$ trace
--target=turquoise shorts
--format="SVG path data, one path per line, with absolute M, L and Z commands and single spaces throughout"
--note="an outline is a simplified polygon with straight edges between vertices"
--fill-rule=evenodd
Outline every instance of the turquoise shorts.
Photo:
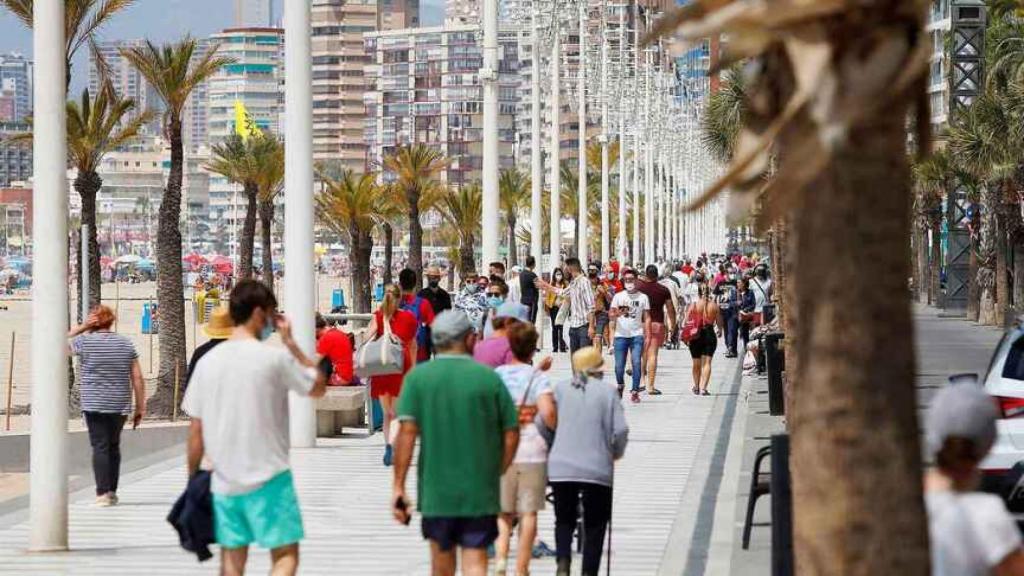
M 285 471 L 276 475 L 259 488 L 248 493 L 229 495 L 213 494 L 214 520 L 216 540 L 221 547 L 230 549 L 247 546 L 254 542 L 264 549 L 275 549 L 299 542 L 304 536 L 301 514 L 291 472 Z

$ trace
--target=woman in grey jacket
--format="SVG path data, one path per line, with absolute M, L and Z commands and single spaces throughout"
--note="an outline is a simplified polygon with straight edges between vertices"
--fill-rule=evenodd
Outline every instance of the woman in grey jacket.
M 604 382 L 604 360 L 598 348 L 589 347 L 576 352 L 572 358 L 574 375 L 571 380 L 556 383 L 554 393 L 557 409 L 557 427 L 548 462 L 548 477 L 553 490 L 556 521 L 557 576 L 568 576 L 570 572 L 573 532 L 577 523 L 578 505 L 582 497 L 584 527 L 583 576 L 596 576 L 599 572 L 606 529 L 611 515 L 614 462 L 624 454 L 628 438 L 628 430 L 622 405 L 615 386 Z

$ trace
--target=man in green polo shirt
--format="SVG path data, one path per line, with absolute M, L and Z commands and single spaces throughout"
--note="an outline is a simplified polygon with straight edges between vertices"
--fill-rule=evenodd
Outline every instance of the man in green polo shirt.
M 500 477 L 513 460 L 519 441 L 518 411 L 505 386 L 493 370 L 472 360 L 471 354 L 476 338 L 474 327 L 464 312 L 449 310 L 437 316 L 432 326 L 432 340 L 437 353 L 434 359 L 418 366 L 406 376 L 396 410 L 401 429 L 395 445 L 393 514 L 400 523 L 407 524 L 411 517 L 404 488 L 417 435 L 421 440 L 418 468 L 418 508 L 422 515 L 422 533 L 431 543 L 432 574 L 446 576 L 456 574 L 455 547 L 462 548 L 462 573 L 466 576 L 485 576 L 488 568 L 486 550 L 498 534 L 497 515 L 500 511 Z

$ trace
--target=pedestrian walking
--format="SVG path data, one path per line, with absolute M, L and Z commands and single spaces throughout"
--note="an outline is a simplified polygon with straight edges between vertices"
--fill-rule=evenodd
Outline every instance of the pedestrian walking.
M 495 368 L 510 363 L 514 357 L 509 336 L 509 329 L 515 324 L 527 322 L 528 309 L 523 305 L 511 302 L 504 302 L 495 312 L 494 317 L 491 321 L 492 329 L 491 335 L 475 345 L 473 353 L 474 360 L 482 364 Z
M 613 297 L 612 292 L 608 287 L 596 278 L 591 278 L 594 292 L 594 323 L 595 327 L 593 337 L 593 345 L 604 353 L 604 343 L 607 342 L 606 335 L 610 322 L 609 311 Z
M 399 284 L 402 294 L 400 308 L 410 313 L 415 317 L 417 324 L 416 343 L 417 345 L 415 359 L 417 363 L 425 362 L 431 355 L 430 339 L 429 334 L 431 325 L 435 316 L 435 310 L 428 299 L 418 295 L 419 282 L 415 271 L 404 267 L 399 273 Z
M 440 286 L 441 278 L 441 271 L 436 265 L 428 268 L 424 274 L 427 279 L 427 286 L 419 291 L 417 295 L 425 299 L 430 303 L 435 315 L 452 308 L 452 299 L 450 294 Z
M 486 291 L 487 279 L 482 277 L 478 278 L 474 273 L 466 277 L 462 290 L 456 296 L 453 302 L 453 309 L 462 311 L 467 315 L 476 330 L 481 331 L 487 310 Z
M 534 423 L 535 418 L 539 413 L 547 426 L 555 426 L 555 408 L 551 386 L 543 368 L 532 366 L 539 335 L 533 325 L 526 322 L 516 322 L 507 330 L 513 356 L 510 362 L 498 368 L 497 372 L 518 407 L 520 434 L 519 444 L 513 463 L 501 478 L 501 514 L 498 519 L 499 535 L 496 544 L 496 576 L 506 576 L 512 530 L 518 521 L 519 536 L 515 570 L 515 576 L 527 576 L 537 531 L 537 513 L 545 508 L 547 445 Z
M 526 258 L 526 267 L 519 275 L 519 281 L 521 304 L 527 306 L 529 313 L 529 321 L 535 325 L 537 322 L 539 305 L 540 303 L 540 294 L 535 282 L 539 276 L 535 273 L 536 261 L 533 255 Z
M 233 324 L 230 317 L 229 312 L 226 308 L 218 307 L 212 312 L 208 321 L 203 330 L 209 340 L 205 343 L 199 346 L 194 350 L 187 369 L 186 386 L 190 383 L 192 374 L 199 361 L 211 350 L 225 341 L 231 334 L 233 330 Z
M 508 301 L 508 286 L 502 279 L 495 279 L 488 284 L 486 288 L 486 293 L 487 311 L 484 317 L 483 324 L 480 329 L 485 338 L 490 337 L 494 331 L 493 320 L 495 319 L 497 310 Z
M 79 357 L 80 383 L 80 405 L 88 432 L 92 453 L 92 465 L 95 483 L 96 506 L 105 507 L 116 505 L 119 501 L 117 494 L 121 463 L 120 438 L 128 414 L 132 414 L 132 428 L 137 428 L 147 410 L 143 376 L 136 349 L 128 338 L 111 331 L 116 318 L 110 307 L 100 305 L 93 309 L 84 324 L 72 327 L 68 333 L 70 352 Z
M 486 576 L 488 567 L 487 550 L 498 535 L 497 516 L 500 511 L 500 478 L 512 462 L 519 444 L 519 425 L 517 409 L 503 382 L 493 370 L 472 360 L 471 356 L 477 337 L 473 324 L 463 312 L 447 311 L 436 317 L 432 336 L 437 354 L 433 360 L 418 366 L 408 374 L 398 405 L 399 433 L 396 444 L 392 513 L 399 523 L 408 524 L 411 519 L 410 505 L 405 488 L 416 439 L 420 440 L 417 508 L 422 516 L 421 532 L 424 538 L 430 541 L 432 573 L 436 576 L 453 576 L 456 572 L 456 548 L 461 548 L 462 574 L 469 576 Z
M 632 361 L 632 372 L 631 401 L 635 403 L 640 401 L 639 397 L 642 369 L 642 361 L 644 345 L 644 334 L 650 331 L 650 304 L 647 296 L 638 290 L 636 271 L 629 269 L 623 273 L 624 291 L 617 293 L 611 303 L 611 320 L 614 337 L 613 346 L 614 350 L 616 383 L 621 397 L 625 384 L 625 370 L 627 353 Z
M 379 375 L 369 377 L 371 397 L 379 400 L 383 414 L 383 431 L 385 443 L 383 462 L 384 466 L 392 466 L 393 454 L 391 423 L 395 416 L 394 403 L 400 394 L 404 377 L 412 367 L 417 353 L 417 345 L 416 336 L 419 325 L 414 314 L 400 308 L 401 290 L 397 285 L 391 284 L 384 288 L 384 297 L 378 309 L 374 314 L 365 332 L 373 338 L 383 337 L 385 321 L 393 334 L 403 343 L 403 371 L 398 374 Z
M 755 320 L 755 314 L 756 300 L 753 294 L 749 288 L 749 280 L 746 278 L 741 278 L 737 284 L 737 296 L 739 303 L 739 311 L 738 315 L 739 327 L 739 336 L 742 343 L 742 349 L 746 352 L 750 339 L 750 332 L 753 327 L 756 327 Z
M 572 356 L 573 372 L 572 378 L 557 383 L 553 388 L 556 411 L 554 437 L 548 460 L 548 477 L 554 496 L 557 576 L 569 576 L 572 556 L 572 542 L 582 501 L 583 527 L 583 546 L 582 575 L 596 576 L 599 572 L 606 530 L 611 516 L 614 462 L 624 455 L 629 431 L 616 389 L 603 380 L 605 368 L 603 357 L 594 347 L 587 347 Z
M 721 314 L 720 324 L 724 333 L 727 358 L 734 358 L 738 356 L 739 315 L 741 301 L 735 273 L 731 273 L 726 279 L 715 288 L 716 297 Z
M 272 575 L 295 575 L 299 561 L 299 543 L 305 535 L 289 462 L 289 421 L 288 398 L 290 392 L 317 398 L 325 393 L 326 377 L 293 339 L 291 322 L 276 312 L 277 303 L 269 287 L 256 280 L 243 279 L 231 291 L 229 312 L 235 326 L 229 339 L 208 353 L 197 366 L 181 407 L 191 416 L 188 446 L 188 467 L 190 475 L 196 474 L 205 455 L 213 469 L 211 484 L 216 539 L 221 548 L 221 575 L 234 576 L 244 575 L 250 544 L 255 543 L 271 552 Z M 276 330 L 284 348 L 264 342 Z
M 552 329 L 552 342 L 553 352 L 566 352 L 568 348 L 564 339 L 564 322 L 562 313 L 562 309 L 566 304 L 566 298 L 563 294 L 568 285 L 565 279 L 563 271 L 560 268 L 553 271 L 551 285 L 557 290 L 545 291 L 545 308 L 550 318 Z
M 694 383 L 691 391 L 696 395 L 710 396 L 708 388 L 710 382 L 712 361 L 717 348 L 719 309 L 711 294 L 710 287 L 706 282 L 701 282 L 698 286 L 698 298 L 687 310 L 685 314 L 687 327 L 694 325 L 698 331 L 688 344 L 693 362 L 692 372 Z
M 939 391 L 934 397 L 926 419 L 926 446 L 935 463 L 935 467 L 927 471 L 925 481 L 925 501 L 929 524 L 932 576 L 1024 575 L 1024 553 L 1021 535 L 1016 522 L 999 496 L 978 491 L 980 475 L 979 465 L 989 452 L 996 438 L 996 421 L 1000 416 L 991 396 L 975 383 L 952 385 Z
M 564 305 L 569 306 L 567 322 L 569 329 L 569 351 L 573 354 L 579 350 L 590 346 L 595 335 L 596 328 L 595 317 L 594 292 L 590 281 L 584 273 L 579 259 L 572 257 L 565 260 L 564 271 L 570 282 L 567 288 L 559 288 L 538 278 L 537 284 L 540 289 L 566 297 Z
M 650 320 L 649 328 L 644 338 L 643 372 L 646 376 L 646 392 L 651 395 L 658 395 L 662 393 L 656 386 L 657 367 L 660 350 L 666 339 L 666 335 L 676 329 L 676 310 L 673 304 L 670 291 L 659 283 L 659 274 L 658 267 L 650 264 L 646 269 L 646 278 L 638 283 L 638 289 L 647 296 L 650 304 Z

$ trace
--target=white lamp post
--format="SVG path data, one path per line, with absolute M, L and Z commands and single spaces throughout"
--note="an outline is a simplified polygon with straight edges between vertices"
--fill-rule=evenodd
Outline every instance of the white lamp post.
M 68 356 L 66 336 L 69 316 L 67 271 L 68 261 L 68 195 L 66 174 L 65 49 L 65 0 L 36 0 L 33 5 L 33 45 L 35 57 L 33 151 L 34 201 L 32 312 L 31 358 L 32 362 L 32 406 L 30 460 L 30 523 L 29 548 L 34 551 L 65 550 L 68 544 L 68 433 Z
M 543 252 L 542 233 L 542 208 L 543 164 L 541 138 L 541 72 L 540 63 L 541 59 L 539 23 L 540 13 L 535 0 L 532 5 L 531 18 L 532 58 L 531 83 L 531 244 L 531 253 L 539 265 L 542 259 Z
M 483 154 L 482 177 L 482 269 L 485 270 L 490 262 L 498 260 L 499 216 L 499 209 L 498 108 L 498 0 L 483 0 L 483 67 L 480 71 L 480 78 L 483 85 Z
M 608 56 L 607 21 L 607 0 L 602 2 L 601 13 L 601 72 L 600 91 L 601 113 L 601 134 L 600 138 L 601 152 L 601 262 L 606 264 L 610 259 L 610 222 L 609 189 L 610 170 L 609 161 L 609 120 L 608 97 Z
M 589 204 L 587 180 L 587 123 L 586 82 L 587 50 L 587 0 L 578 0 L 578 24 L 579 42 L 578 47 L 579 55 L 577 95 L 578 101 L 578 212 L 577 219 L 578 223 L 577 254 L 582 264 L 586 266 L 589 259 Z
M 552 22 L 551 65 L 551 87 L 549 95 L 550 99 L 549 107 L 551 116 L 550 137 L 551 158 L 550 163 L 550 266 L 552 273 L 561 263 L 561 220 L 560 175 L 560 67 L 561 53 L 560 46 L 561 40 L 556 17 Z
M 284 249 L 288 267 L 284 280 L 284 308 L 291 320 L 296 341 L 306 354 L 311 355 L 315 352 L 314 331 L 314 315 L 316 308 L 314 293 L 314 236 L 312 141 L 312 99 L 310 25 L 310 0 L 292 0 L 284 3 L 286 80 L 285 97 L 287 117 L 285 159 L 285 200 L 287 207 L 285 214 Z M 291 393 L 290 398 L 290 435 L 292 446 L 306 448 L 315 447 L 316 435 L 314 400 Z

